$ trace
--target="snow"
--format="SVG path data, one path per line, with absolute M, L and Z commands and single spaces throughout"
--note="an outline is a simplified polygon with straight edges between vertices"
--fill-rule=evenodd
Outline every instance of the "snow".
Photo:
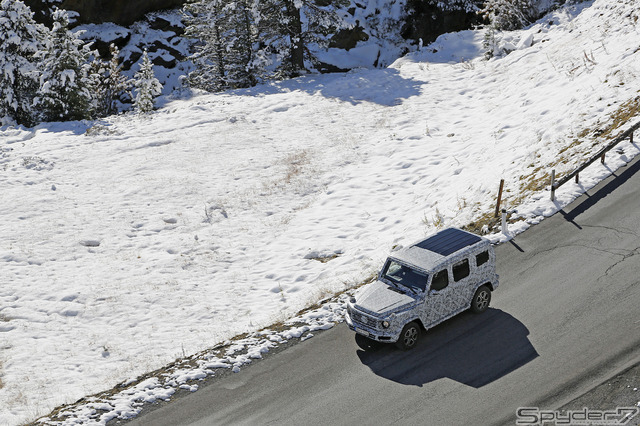
M 305 338 L 342 320 L 344 296 L 304 314 L 283 331 L 260 330 L 288 319 L 301 309 L 355 285 L 374 273 L 394 246 L 408 244 L 442 226 L 462 226 L 493 210 L 500 179 L 505 179 L 504 206 L 521 218 L 509 227 L 510 236 L 549 216 L 636 156 L 640 147 L 626 142 L 580 174 L 580 184 L 568 183 L 557 191 L 554 203 L 545 189 L 524 193 L 530 180 L 547 180 L 552 166 L 558 174 L 571 170 L 606 142 L 591 135 L 611 121 L 610 116 L 640 91 L 636 11 L 632 2 L 593 1 L 563 8 L 526 29 L 500 35 L 517 49 L 486 61 L 482 50 L 483 30 L 449 34 L 382 69 L 357 69 L 344 74 L 312 75 L 244 90 L 165 101 L 163 108 L 144 118 L 128 114 L 97 122 L 46 123 L 33 128 L 0 127 L 0 328 L 0 425 L 28 422 L 60 405 L 126 383 L 118 393 L 88 400 L 71 410 L 68 424 L 132 417 L 143 402 L 171 398 L 177 389 L 197 390 L 197 381 L 221 368 L 237 371 L 284 341 Z M 191 354 L 193 361 L 161 376 L 134 380 L 139 376 Z M 244 332 L 250 334 L 223 349 L 209 350 Z M 494 232 L 494 242 L 509 238 Z M 625 130 L 638 120 L 637 116 L 619 130 Z

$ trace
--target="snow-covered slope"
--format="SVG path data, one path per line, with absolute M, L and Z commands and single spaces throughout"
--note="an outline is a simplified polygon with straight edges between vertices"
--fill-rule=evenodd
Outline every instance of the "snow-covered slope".
M 512 227 L 518 231 L 552 213 L 636 154 L 639 148 L 629 144 L 581 174 L 581 185 L 569 184 L 559 190 L 554 204 L 544 190 L 520 196 L 529 181 L 546 179 L 551 163 L 560 172 L 569 170 L 603 141 L 589 136 L 606 126 L 621 105 L 640 96 L 640 56 L 638 12 L 631 0 L 613 2 L 598 0 L 561 9 L 528 29 L 506 35 L 503 40 L 520 49 L 489 61 L 483 60 L 482 31 L 444 35 L 431 46 L 395 62 L 389 69 L 358 70 L 345 74 L 313 76 L 237 91 L 172 101 L 147 119 L 126 115 L 98 123 L 49 123 L 33 129 L 1 128 L 0 151 L 0 424 L 14 424 L 30 420 L 59 404 L 73 401 L 236 335 L 284 319 L 327 294 L 344 290 L 376 270 L 393 246 L 406 244 L 434 230 L 434 225 L 463 225 L 492 210 L 498 182 L 505 178 L 507 208 L 516 208 L 525 218 Z

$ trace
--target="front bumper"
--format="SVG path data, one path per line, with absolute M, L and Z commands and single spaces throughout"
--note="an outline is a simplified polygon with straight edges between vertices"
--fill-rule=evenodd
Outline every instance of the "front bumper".
M 383 342 L 392 343 L 398 341 L 398 333 L 394 333 L 391 327 L 387 329 L 380 329 L 372 327 L 369 325 L 358 321 L 354 321 L 348 310 L 345 314 L 345 319 L 348 326 L 351 330 L 372 340 Z M 364 316 L 365 315 L 369 318 L 374 318 L 365 314 L 359 314 Z M 378 323 L 380 320 L 375 319 Z

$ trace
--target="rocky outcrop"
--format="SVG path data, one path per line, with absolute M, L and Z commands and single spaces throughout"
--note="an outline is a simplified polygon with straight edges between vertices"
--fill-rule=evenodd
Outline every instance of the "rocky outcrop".
M 410 0 L 408 4 L 410 12 L 403 27 L 402 36 L 405 40 L 412 40 L 416 42 L 422 39 L 423 44 L 426 45 L 436 40 L 437 37 L 445 33 L 470 29 L 475 25 L 480 23 L 480 17 L 476 11 L 471 7 L 449 7 L 443 8 L 436 2 L 421 0 Z M 482 2 L 478 1 L 479 6 Z
M 80 0 L 63 0 L 60 7 L 67 10 L 72 10 L 79 13 L 78 21 L 81 23 L 93 23 L 112 22 L 120 25 L 127 26 L 143 18 L 145 14 L 154 11 L 181 7 L 185 2 L 185 0 Z
M 150 12 L 181 7 L 187 0 L 24 0 L 34 13 L 35 19 L 46 24 L 50 24 L 50 11 L 53 7 L 57 7 L 78 13 L 75 20 L 78 24 L 111 22 L 123 26 L 128 26 L 137 21 L 143 19 L 144 15 Z

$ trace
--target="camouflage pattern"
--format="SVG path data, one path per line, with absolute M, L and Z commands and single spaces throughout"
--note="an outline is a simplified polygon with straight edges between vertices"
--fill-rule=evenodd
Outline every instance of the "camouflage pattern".
M 396 261 L 428 275 L 426 291 L 412 290 L 393 283 L 384 277 L 383 270 L 379 274 L 377 281 L 364 287 L 347 305 L 346 322 L 351 329 L 372 339 L 384 342 L 396 342 L 404 326 L 411 321 L 417 321 L 423 325 L 424 329 L 429 329 L 461 312 L 470 308 L 473 297 L 479 287 L 486 284 L 492 292 L 499 286 L 498 276 L 495 272 L 495 251 L 488 240 L 482 237 L 479 241 L 445 257 L 413 245 L 392 254 L 387 261 Z M 444 269 L 448 272 L 448 285 L 439 291 L 431 290 L 433 276 Z M 469 266 L 469 275 L 454 282 L 453 265 L 468 258 Z M 488 259 L 480 266 L 476 265 L 477 254 L 488 251 Z

